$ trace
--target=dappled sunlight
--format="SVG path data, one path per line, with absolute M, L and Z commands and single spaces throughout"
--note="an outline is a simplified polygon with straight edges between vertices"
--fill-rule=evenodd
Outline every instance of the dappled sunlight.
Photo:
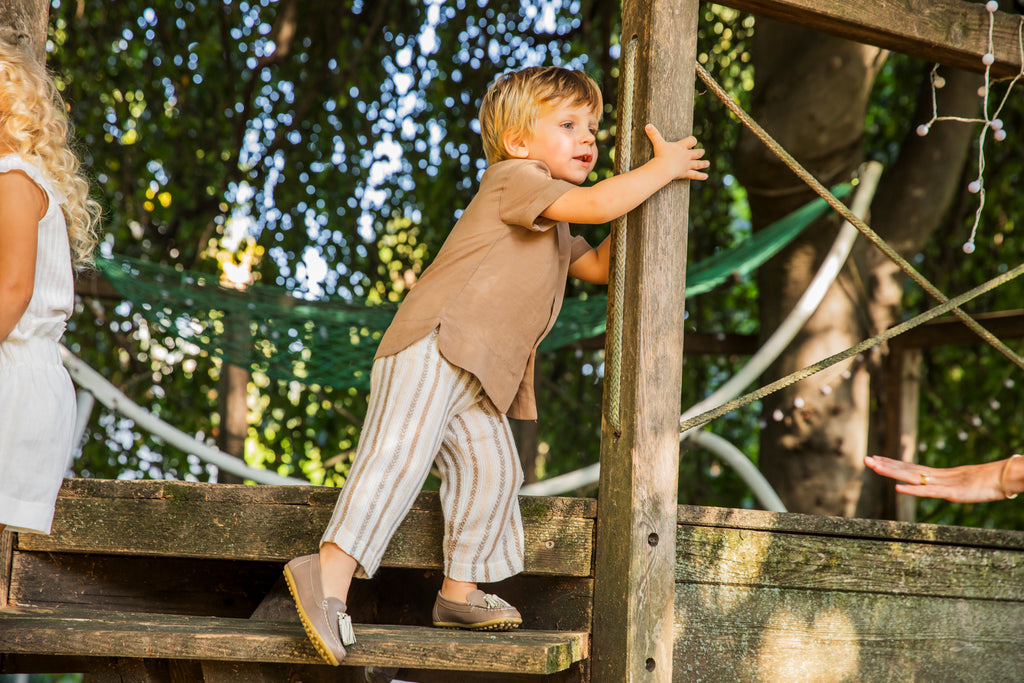
M 726 536 L 718 551 L 714 562 L 703 568 L 703 573 L 711 579 L 711 583 L 702 585 L 699 592 L 703 608 L 721 613 L 732 611 L 743 604 L 751 591 L 757 586 L 772 540 L 769 534 L 754 532 L 745 533 Z
M 756 655 L 756 666 L 759 680 L 769 683 L 835 682 L 856 680 L 859 666 L 859 650 L 858 635 L 852 619 L 839 609 L 832 608 L 824 610 L 811 618 L 799 615 L 786 609 L 781 609 L 771 616 L 766 624 L 762 643 Z

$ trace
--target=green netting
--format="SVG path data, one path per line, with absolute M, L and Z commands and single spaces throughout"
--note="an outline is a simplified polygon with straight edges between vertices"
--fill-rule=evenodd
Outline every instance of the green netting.
M 697 262 L 688 263 L 686 282 L 686 296 L 694 296 L 708 291 L 721 284 L 734 274 L 744 276 L 754 271 L 784 247 L 810 224 L 822 215 L 829 208 L 825 200 L 819 197 L 759 231 L 740 243 Z M 852 188 L 851 184 L 843 184 L 830 189 L 836 197 L 842 199 L 848 195 Z
M 153 335 L 170 335 L 199 351 L 277 379 L 336 387 L 367 389 L 374 350 L 398 307 L 391 305 L 369 306 L 333 299 L 307 302 L 280 288 L 256 284 L 242 292 L 220 286 L 217 276 L 164 266 L 122 256 L 96 259 L 98 267 L 124 299 L 151 324 Z M 737 245 L 687 268 L 687 294 L 692 296 L 710 290 L 735 274 L 747 275 L 776 253 L 828 208 L 824 201 L 818 198 Z M 601 296 L 566 300 L 555 326 L 540 346 L 548 351 L 605 332 L 607 297 Z M 835 189 L 836 196 L 845 196 L 851 187 L 845 185 Z

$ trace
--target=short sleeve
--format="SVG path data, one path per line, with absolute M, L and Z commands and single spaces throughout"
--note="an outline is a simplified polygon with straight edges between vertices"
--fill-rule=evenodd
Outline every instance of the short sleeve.
M 64 203 L 64 196 L 56 190 L 42 170 L 34 164 L 18 155 L 14 154 L 0 156 L 0 173 L 5 173 L 13 171 L 20 171 L 24 173 L 47 194 L 48 205 L 46 212 L 46 217 L 53 213 L 58 205 Z
M 575 235 L 571 243 L 569 264 L 573 263 L 585 254 L 594 249 L 584 237 L 577 235 Z
M 557 223 L 540 217 L 540 214 L 549 206 L 566 192 L 577 186 L 567 181 L 552 178 L 544 162 L 532 160 L 516 161 L 515 164 L 501 190 L 499 206 L 500 217 L 503 222 L 532 230 L 547 230 Z

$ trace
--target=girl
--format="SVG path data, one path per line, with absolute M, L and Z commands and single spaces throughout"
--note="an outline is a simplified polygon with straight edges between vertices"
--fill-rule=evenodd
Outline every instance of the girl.
M 7 527 L 15 531 L 49 534 L 54 507 L 72 446 L 76 404 L 72 383 L 60 360 L 59 342 L 74 304 L 72 261 L 87 264 L 96 241 L 95 227 L 100 207 L 88 198 L 88 185 L 79 172 L 79 163 L 69 146 L 69 131 L 63 102 L 46 70 L 35 58 L 25 37 L 0 32 L 0 531 Z

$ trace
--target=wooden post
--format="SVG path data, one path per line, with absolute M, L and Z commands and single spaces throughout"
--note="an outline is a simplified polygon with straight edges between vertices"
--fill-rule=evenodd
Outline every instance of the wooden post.
M 624 303 L 622 339 L 620 432 L 616 434 L 605 418 L 602 428 L 601 468 L 596 549 L 592 680 L 597 681 L 671 681 L 674 631 L 674 580 L 683 322 L 688 213 L 688 182 L 673 182 L 629 215 L 626 244 L 626 276 L 623 290 L 616 293 Z M 654 122 L 666 139 L 679 139 L 691 133 L 699 0 L 626 0 L 623 7 L 622 36 L 623 55 L 634 36 L 637 40 L 632 131 L 619 130 L 619 136 L 632 134 L 633 168 L 652 156 L 643 125 Z M 605 406 L 609 403 L 610 382 L 606 381 Z M 623 121 L 621 91 L 619 121 Z
M 917 432 L 919 408 L 921 351 L 916 348 L 907 348 L 901 344 L 893 344 L 887 357 L 885 375 L 886 409 L 884 442 L 885 456 L 897 460 L 916 463 Z M 899 521 L 914 522 L 916 515 L 915 497 L 898 493 L 889 485 L 883 505 L 884 517 Z
M 248 384 L 251 378 L 249 369 L 232 364 L 225 358 L 222 363 L 219 383 L 218 398 L 220 420 L 217 442 L 219 449 L 243 461 L 245 445 L 248 432 Z M 225 322 L 225 357 L 229 350 L 242 344 L 251 345 L 251 337 L 249 321 L 241 317 L 236 313 L 229 313 Z M 244 478 L 221 470 L 218 475 L 219 483 L 243 483 Z

